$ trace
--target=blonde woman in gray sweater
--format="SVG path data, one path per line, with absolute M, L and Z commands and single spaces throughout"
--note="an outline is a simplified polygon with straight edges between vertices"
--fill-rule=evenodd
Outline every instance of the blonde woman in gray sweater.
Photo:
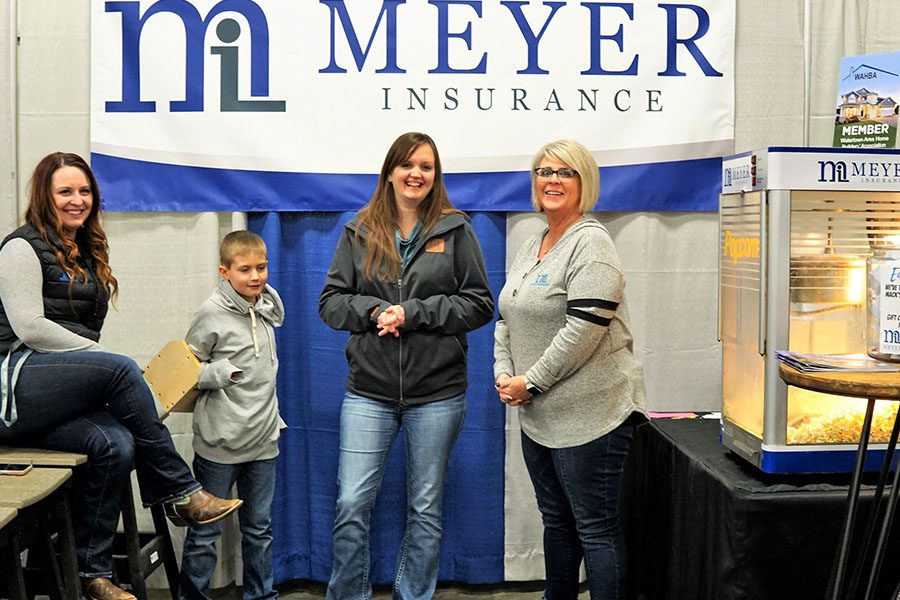
M 625 598 L 626 556 L 619 519 L 618 496 L 623 465 L 636 425 L 645 420 L 642 367 L 634 356 L 624 295 L 625 282 L 617 252 L 605 227 L 586 214 L 596 202 L 599 194 L 599 171 L 593 156 L 581 143 L 565 139 L 545 145 L 535 156 L 531 178 L 534 208 L 546 215 L 548 227 L 524 244 L 510 269 L 499 299 L 500 318 L 495 329 L 495 381 L 500 401 L 519 409 L 523 452 L 544 524 L 545 600 L 575 600 L 578 594 L 580 565 L 583 557 L 592 600 Z

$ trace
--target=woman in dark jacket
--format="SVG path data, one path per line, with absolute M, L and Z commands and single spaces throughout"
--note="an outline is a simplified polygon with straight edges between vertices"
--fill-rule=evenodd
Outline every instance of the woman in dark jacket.
M 233 512 L 242 501 L 219 499 L 203 491 L 175 449 L 169 432 L 158 420 L 155 400 L 134 360 L 104 351 L 98 342 L 109 299 L 115 297 L 118 285 L 109 265 L 107 238 L 100 222 L 100 196 L 94 175 L 83 159 L 75 154 L 52 153 L 39 162 L 32 177 L 25 224 L 5 238 L 0 249 L 0 355 L 2 362 L 2 402 L 0 406 L 0 443 L 82 453 L 90 456 L 73 512 L 78 569 L 89 600 L 134 600 L 133 596 L 112 583 L 112 548 L 125 483 L 135 466 L 145 507 L 164 502 L 168 516 L 177 524 L 214 522 Z
M 466 363 L 466 334 L 490 321 L 494 312 L 481 250 L 468 219 L 451 205 L 444 187 L 439 155 L 432 139 L 423 133 L 406 133 L 394 142 L 384 160 L 375 194 L 343 231 L 319 303 L 319 314 L 330 327 L 351 332 L 346 349 L 350 374 L 341 410 L 339 488 L 334 536 L 334 564 L 326 595 L 329 600 L 371 598 L 369 539 L 370 519 L 387 454 L 402 425 L 407 449 L 407 527 L 400 551 L 393 598 L 404 600 L 432 598 L 437 581 L 443 487 L 450 454 L 465 417 Z

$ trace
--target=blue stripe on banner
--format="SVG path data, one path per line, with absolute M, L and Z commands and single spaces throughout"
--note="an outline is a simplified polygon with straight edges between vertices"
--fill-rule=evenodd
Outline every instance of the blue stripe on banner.
M 601 168 L 601 191 L 596 210 L 605 211 L 717 211 L 722 178 L 721 158 L 713 158 L 662 163 L 653 163 Z
M 271 284 L 281 293 L 287 311 L 284 325 L 276 331 L 279 358 L 278 391 L 281 415 L 289 427 L 282 432 L 273 511 L 274 570 L 277 583 L 298 578 L 326 582 L 331 571 L 333 525 L 337 487 L 339 413 L 348 369 L 343 351 L 349 334 L 328 328 L 317 316 L 317 301 L 341 230 L 353 213 L 251 213 L 248 226 L 267 242 Z M 444 523 L 439 579 L 475 583 L 496 583 L 504 580 L 504 509 L 505 408 L 496 398 L 492 384 L 493 323 L 469 334 L 467 414 L 463 430 L 452 454 L 444 500 Z M 371 537 L 372 581 L 378 584 L 392 583 L 406 518 L 404 447 L 402 434 L 397 438 L 386 467 L 382 488 L 373 512 Z M 484 252 L 492 292 L 496 298 L 505 280 L 505 216 L 487 213 L 469 215 Z
M 92 152 L 92 163 L 102 195 L 104 211 L 354 211 L 367 202 L 377 180 L 376 174 L 324 174 L 275 172 L 183 166 L 127 159 Z M 721 158 L 704 159 L 607 167 L 601 167 L 601 196 L 596 210 L 609 211 L 716 211 L 721 184 Z M 446 184 L 455 205 L 464 211 L 531 211 L 530 178 L 526 171 L 484 173 L 454 173 L 446 175 Z

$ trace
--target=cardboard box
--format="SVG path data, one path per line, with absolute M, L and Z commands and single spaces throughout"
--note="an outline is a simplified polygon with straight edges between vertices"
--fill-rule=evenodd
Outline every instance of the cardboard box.
M 197 387 L 200 373 L 200 363 L 184 340 L 172 340 L 166 344 L 144 369 L 144 377 L 157 399 L 161 416 L 173 412 L 192 412 L 200 393 Z

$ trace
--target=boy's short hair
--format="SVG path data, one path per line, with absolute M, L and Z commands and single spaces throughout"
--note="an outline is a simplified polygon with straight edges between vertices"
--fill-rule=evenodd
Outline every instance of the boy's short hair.
M 245 229 L 228 233 L 222 240 L 220 246 L 220 264 L 226 267 L 230 267 L 231 263 L 235 256 L 243 254 L 256 253 L 267 255 L 267 249 L 264 240 L 258 235 Z

